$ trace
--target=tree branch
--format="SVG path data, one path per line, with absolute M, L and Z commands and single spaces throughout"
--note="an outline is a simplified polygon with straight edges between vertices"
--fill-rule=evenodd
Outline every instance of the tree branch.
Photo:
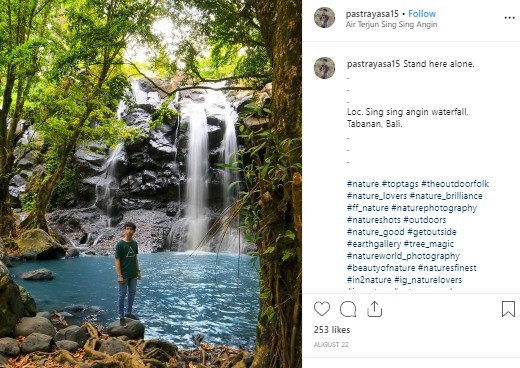
M 217 91 L 232 90 L 258 90 L 258 88 L 243 86 L 234 86 L 216 87 L 202 86 L 197 84 L 190 86 L 180 87 L 170 92 L 167 91 L 162 88 L 143 72 L 139 69 L 136 64 L 128 60 L 128 62 L 137 72 L 140 75 L 150 82 L 154 87 L 168 96 L 172 96 L 179 91 L 197 89 L 205 89 Z M 240 76 L 223 78 L 221 79 L 205 79 L 200 76 L 200 74 L 196 73 L 201 80 L 201 81 L 197 83 L 216 83 L 226 81 L 244 79 L 250 78 L 255 79 L 266 79 L 270 76 L 264 75 Z

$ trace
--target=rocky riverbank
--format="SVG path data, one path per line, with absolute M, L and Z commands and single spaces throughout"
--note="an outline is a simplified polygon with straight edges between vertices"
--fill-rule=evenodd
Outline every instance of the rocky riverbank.
M 179 349 L 175 344 L 161 339 L 143 340 L 145 326 L 137 320 L 127 319 L 127 327 L 119 327 L 119 321 L 113 322 L 105 330 L 104 326 L 86 323 L 81 326 L 67 324 L 65 318 L 57 314 L 49 315 L 41 314 L 40 316 L 22 318 L 15 328 L 14 333 L 15 338 L 8 337 L 0 338 L 0 366 L 13 367 L 112 367 L 209 368 L 248 368 L 252 362 L 252 352 L 221 346 L 216 347 L 203 343 L 201 336 L 193 336 L 194 349 Z

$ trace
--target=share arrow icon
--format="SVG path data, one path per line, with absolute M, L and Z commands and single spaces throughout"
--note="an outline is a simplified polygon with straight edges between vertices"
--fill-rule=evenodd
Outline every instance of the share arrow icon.
M 368 317 L 381 317 L 382 315 L 382 309 L 377 302 L 378 301 L 374 301 L 370 304 L 371 306 L 367 308 L 367 313 Z

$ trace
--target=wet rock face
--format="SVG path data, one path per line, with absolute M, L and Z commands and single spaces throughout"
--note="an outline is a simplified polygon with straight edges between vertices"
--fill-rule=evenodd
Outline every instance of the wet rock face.
M 49 216 L 50 225 L 66 234 L 69 239 L 76 244 L 81 252 L 96 255 L 114 256 L 115 244 L 123 237 L 123 224 L 129 220 L 137 224 L 137 229 L 135 237 L 138 243 L 140 253 L 158 252 L 164 250 L 166 237 L 173 224 L 174 218 L 167 215 L 165 209 L 157 210 L 156 208 L 167 205 L 148 199 L 135 198 L 130 200 L 123 199 L 124 211 L 120 222 L 115 227 L 107 227 L 105 219 L 95 207 L 56 211 Z M 71 222 L 78 225 L 70 226 Z
M 187 160 L 189 155 L 190 129 L 190 104 L 197 103 L 196 110 L 202 109 L 207 118 L 206 132 L 208 140 L 208 171 L 206 177 L 208 192 L 206 205 L 211 216 L 208 221 L 213 222 L 222 210 L 224 193 L 222 169 L 218 166 L 222 161 L 226 128 L 226 118 L 231 111 L 223 96 L 203 89 L 182 91 L 175 102 L 169 105 L 180 113 L 177 117 L 165 119 L 162 124 L 151 123 L 158 90 L 148 82 L 138 81 L 133 84 L 139 88 L 136 103 L 118 111 L 126 125 L 139 129 L 141 136 L 133 141 L 126 141 L 117 155 L 113 156 L 114 149 L 100 143 L 85 143 L 74 155 L 84 179 L 78 185 L 78 192 L 71 195 L 70 205 L 49 215 L 49 222 L 84 253 L 113 255 L 113 245 L 121 236 L 120 226 L 126 221 L 145 221 L 151 229 L 139 233 L 145 240 L 148 251 L 160 251 L 169 248 L 165 239 L 175 222 L 181 219 L 181 211 L 167 205 L 173 202 L 185 202 L 187 190 Z M 237 95 L 233 106 L 249 102 L 247 95 Z M 70 213 L 77 223 L 72 225 L 66 215 Z M 67 255 L 72 256 L 77 252 L 70 251 Z M 160 211 L 159 215 L 149 215 Z

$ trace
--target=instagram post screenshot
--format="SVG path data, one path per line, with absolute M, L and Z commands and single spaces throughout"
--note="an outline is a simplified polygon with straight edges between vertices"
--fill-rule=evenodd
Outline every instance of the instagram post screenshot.
M 0 0 L 0 367 L 243 368 L 302 367 L 302 0 Z
M 320 368 L 325 367 L 519 367 L 520 277 L 518 236 L 518 108 L 520 77 L 520 3 L 498 0 L 490 4 L 459 0 L 448 3 L 431 1 L 253 0 L 0 0 L 0 367 Z
M 424 1 L 334 1 L 322 2 L 303 3 L 303 167 L 306 175 L 303 187 L 303 367 L 432 367 L 485 366 L 516 367 L 520 362 L 518 339 L 520 295 L 517 236 L 518 205 L 516 164 L 519 157 L 517 110 L 520 52 L 519 5 L 509 0 L 488 4 L 463 1 L 444 2 Z

